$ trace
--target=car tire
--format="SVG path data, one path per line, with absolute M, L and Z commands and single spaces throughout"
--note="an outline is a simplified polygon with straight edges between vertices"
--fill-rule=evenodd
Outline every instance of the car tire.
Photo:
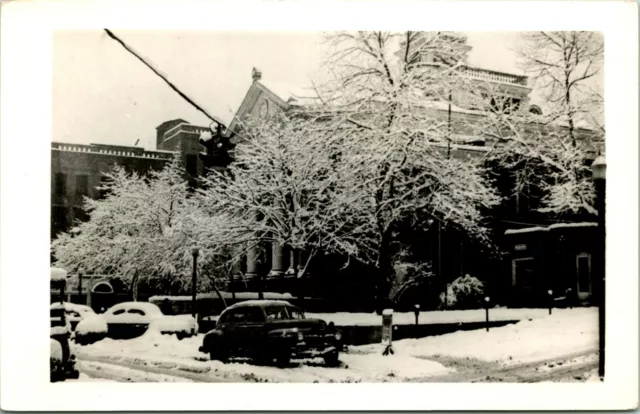
M 210 351 L 209 355 L 211 360 L 215 360 L 219 361 L 223 363 L 226 363 L 227 359 L 228 359 L 226 355 L 223 353 L 219 351 Z
M 338 366 L 340 361 L 339 360 L 339 353 L 340 352 L 336 351 L 328 354 L 324 356 L 325 365 L 327 366 L 334 367 Z
M 289 365 L 291 359 L 290 355 L 280 355 L 276 357 L 276 363 L 278 367 L 285 367 L 288 365 Z

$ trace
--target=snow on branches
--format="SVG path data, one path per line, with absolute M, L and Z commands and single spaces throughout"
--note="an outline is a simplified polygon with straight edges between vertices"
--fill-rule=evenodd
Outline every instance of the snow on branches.
M 472 161 L 454 159 L 446 149 L 451 139 L 450 123 L 436 108 L 464 85 L 463 66 L 468 50 L 463 35 L 446 32 L 428 33 L 416 32 L 394 33 L 374 32 L 337 33 L 330 38 L 335 50 L 327 62 L 327 81 L 316 86 L 320 104 L 306 106 L 300 110 L 301 116 L 318 118 L 317 128 L 338 151 L 334 170 L 337 177 L 335 190 L 336 199 L 347 200 L 345 213 L 350 223 L 349 231 L 355 235 L 353 247 L 348 253 L 363 261 L 375 264 L 385 279 L 391 274 L 391 247 L 398 224 L 404 220 L 413 220 L 418 226 L 434 219 L 462 229 L 469 235 L 486 240 L 481 210 L 497 204 L 499 200 L 479 164 Z
M 89 220 L 76 225 L 70 232 L 60 235 L 51 245 L 59 266 L 76 271 L 81 269 L 88 274 L 107 274 L 119 277 L 134 287 L 138 281 L 145 279 L 168 284 L 178 290 L 186 288 L 190 283 L 192 257 L 188 247 L 197 244 L 203 249 L 200 259 L 200 268 L 206 266 L 213 256 L 206 253 L 214 246 L 202 246 L 197 236 L 198 228 L 204 220 L 192 197 L 177 157 L 161 171 L 151 171 L 147 178 L 134 173 L 127 173 L 123 167 L 115 166 L 111 172 L 105 174 L 107 180 L 99 189 L 106 192 L 106 197 L 96 200 L 85 198 L 85 209 L 88 213 Z M 210 228 L 216 225 L 216 220 L 206 220 Z

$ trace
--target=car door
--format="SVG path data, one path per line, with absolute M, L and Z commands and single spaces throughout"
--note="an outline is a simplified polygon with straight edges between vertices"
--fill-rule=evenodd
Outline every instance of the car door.
M 262 335 L 264 331 L 265 319 L 265 315 L 262 309 L 258 307 L 248 307 L 242 311 L 244 311 L 241 319 L 234 325 L 234 337 L 236 341 L 236 346 L 241 349 L 245 353 L 254 351 L 262 345 Z

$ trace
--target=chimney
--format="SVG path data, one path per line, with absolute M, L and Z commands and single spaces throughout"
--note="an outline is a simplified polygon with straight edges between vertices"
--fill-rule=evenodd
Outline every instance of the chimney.
M 252 78 L 254 82 L 259 81 L 261 78 L 261 71 L 254 67 L 252 70 Z

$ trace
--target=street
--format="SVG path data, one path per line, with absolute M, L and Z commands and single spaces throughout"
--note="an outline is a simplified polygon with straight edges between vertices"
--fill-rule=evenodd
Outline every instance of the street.
M 515 365 L 506 367 L 495 363 L 488 363 L 467 358 L 438 358 L 443 365 L 457 368 L 455 372 L 443 375 L 413 379 L 409 382 L 451 383 L 506 382 L 533 383 L 538 382 L 580 382 L 597 380 L 597 352 L 593 350 L 576 354 L 568 354 L 562 357 Z M 80 372 L 90 378 L 121 382 L 270 382 L 250 373 L 240 374 L 233 379 L 227 374 L 221 373 L 203 363 L 200 368 L 176 364 L 140 360 L 135 358 L 84 357 L 80 358 Z M 388 376 L 382 382 L 397 382 L 403 380 Z M 332 369 L 339 370 L 346 368 L 342 367 Z

